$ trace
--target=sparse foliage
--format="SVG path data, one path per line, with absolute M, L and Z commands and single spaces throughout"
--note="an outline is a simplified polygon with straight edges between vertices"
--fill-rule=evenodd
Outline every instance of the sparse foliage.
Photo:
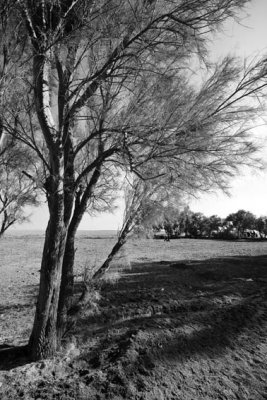
M 28 37 L 27 47 L 32 64 L 28 78 L 21 81 L 28 86 L 27 96 L 23 93 L 23 107 L 29 120 L 25 124 L 23 110 L 16 109 L 4 121 L 8 129 L 16 131 L 16 136 L 29 145 L 39 156 L 45 169 L 46 180 L 41 183 L 46 193 L 50 217 L 46 233 L 41 270 L 40 287 L 34 325 L 29 344 L 33 358 L 37 359 L 53 355 L 63 335 L 73 290 L 73 270 L 75 251 L 75 234 L 84 213 L 102 197 L 101 186 L 105 180 L 118 182 L 122 173 L 133 173 L 145 182 L 163 177 L 175 188 L 190 193 L 196 190 L 207 190 L 215 186 L 225 188 L 229 178 L 241 163 L 249 164 L 255 149 L 247 135 L 251 120 L 258 112 L 257 106 L 244 101 L 249 95 L 258 95 L 266 84 L 266 74 L 264 61 L 248 68 L 244 74 L 233 58 L 228 57 L 208 72 L 208 78 L 196 87 L 192 82 L 190 63 L 208 62 L 206 43 L 210 33 L 248 1 L 244 0 L 170 0 L 149 2 L 140 0 L 122 2 L 117 0 L 93 2 L 85 0 L 56 1 L 52 0 L 21 0 L 14 3 L 21 15 Z
M 12 146 L 8 144 L 1 157 L 0 166 L 0 237 L 6 232 L 6 230 L 15 224 L 25 222 L 28 218 L 25 214 L 25 206 L 38 206 L 38 192 L 33 181 L 27 175 L 26 171 L 30 172 L 35 168 L 32 156 L 28 149 L 23 148 L 20 143 L 12 143 Z

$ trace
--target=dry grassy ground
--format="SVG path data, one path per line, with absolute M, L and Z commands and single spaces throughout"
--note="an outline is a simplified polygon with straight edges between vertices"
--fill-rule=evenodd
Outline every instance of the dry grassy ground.
M 266 334 L 267 314 L 267 242 L 228 242 L 184 239 L 167 242 L 152 240 L 134 240 L 127 245 L 117 265 L 127 265 L 119 280 L 104 283 L 98 299 L 98 292 L 91 296 L 95 303 L 86 310 L 70 332 L 70 339 L 64 351 L 52 360 L 14 367 L 14 363 L 5 358 L 4 345 L 0 357 L 0 398 L 4 400 L 23 399 L 91 399 L 95 400 L 114 399 L 164 400 L 169 399 L 193 400 L 230 399 L 259 400 L 267 398 L 267 338 Z M 4 249 L 1 241 L 1 260 L 9 259 L 10 263 L 2 262 L 1 269 L 0 313 L 1 323 L 0 344 L 24 344 L 29 334 L 33 315 L 35 293 L 37 288 L 41 241 L 38 245 L 28 238 L 20 247 L 14 238 L 13 248 Z M 84 263 L 93 265 L 100 261 L 100 253 L 112 246 L 112 239 L 93 240 L 79 238 L 77 268 L 82 270 Z M 20 256 L 15 259 L 19 248 Z M 110 278 L 116 276 L 112 271 Z

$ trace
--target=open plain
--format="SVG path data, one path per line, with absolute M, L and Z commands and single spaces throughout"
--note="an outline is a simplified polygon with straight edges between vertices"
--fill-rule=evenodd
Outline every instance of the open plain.
M 92 300 L 76 323 L 71 326 L 63 349 L 54 359 L 27 364 L 25 358 L 9 359 L 5 357 L 7 347 L 25 345 L 30 334 L 38 285 L 43 234 L 29 234 L 7 236 L 0 241 L 0 291 L 0 398 L 4 400 L 22 399 L 33 400 L 48 399 L 77 400 L 81 399 L 198 400 L 236 399 L 245 400 L 261 400 L 267 397 L 267 242 L 228 241 L 181 239 L 168 242 L 150 239 L 131 239 L 114 263 L 106 281 L 98 289 L 92 288 Z M 115 241 L 115 234 L 107 231 L 104 236 L 99 233 L 81 232 L 77 241 L 76 284 L 78 293 L 83 277 L 84 269 L 97 268 L 105 258 Z

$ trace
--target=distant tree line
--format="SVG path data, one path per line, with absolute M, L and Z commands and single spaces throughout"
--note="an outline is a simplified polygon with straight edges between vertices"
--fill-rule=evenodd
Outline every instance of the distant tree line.
M 161 220 L 153 223 L 152 227 L 153 231 L 156 235 L 164 229 L 169 238 L 182 237 L 191 237 L 195 238 L 200 237 L 230 239 L 240 238 L 244 237 L 251 238 L 265 238 L 267 234 L 267 216 L 256 217 L 253 213 L 243 210 L 242 209 L 234 213 L 229 214 L 225 219 L 215 215 L 208 217 L 201 213 L 192 211 L 187 207 L 180 211 L 169 206 L 161 216 Z

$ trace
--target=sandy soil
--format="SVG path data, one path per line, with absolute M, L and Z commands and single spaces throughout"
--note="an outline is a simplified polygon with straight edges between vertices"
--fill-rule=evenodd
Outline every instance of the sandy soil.
M 37 363 L 25 364 L 25 359 L 20 358 L 22 365 L 14 365 L 14 359 L 5 357 L 5 345 L 25 343 L 31 327 L 36 284 L 32 284 L 17 297 L 15 287 L 16 277 L 13 275 L 13 292 L 6 298 L 2 297 L 1 320 L 2 350 L 0 354 L 0 398 L 4 400 L 23 399 L 31 400 L 46 399 L 90 399 L 94 400 L 115 399 L 163 400 L 167 399 L 196 400 L 236 399 L 253 400 L 267 399 L 267 338 L 266 334 L 267 316 L 267 243 L 243 242 L 224 242 L 184 240 L 165 243 L 158 241 L 132 241 L 124 251 L 124 262 L 128 267 L 117 281 L 103 284 L 101 292 L 92 294 L 93 304 L 87 308 L 75 326 L 73 326 L 64 350 L 53 359 Z

